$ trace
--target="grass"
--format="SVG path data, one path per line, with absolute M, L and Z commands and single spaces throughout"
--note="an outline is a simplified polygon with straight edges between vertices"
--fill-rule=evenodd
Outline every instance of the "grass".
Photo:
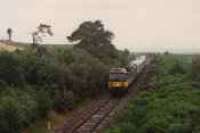
M 76 110 L 82 109 L 83 108 L 88 104 L 89 104 L 91 100 L 90 98 L 88 98 L 83 99 L 77 102 L 77 103 L 74 108 L 74 110 L 70 111 L 66 110 L 65 112 L 59 113 L 54 111 L 50 111 L 48 117 L 49 118 L 45 118 L 36 122 L 32 124 L 29 128 L 25 129 L 23 133 L 52 133 L 50 132 L 54 133 L 53 130 L 63 126 L 64 123 L 67 117 L 70 117 L 72 113 Z M 49 130 L 48 127 L 49 121 L 51 124 L 51 128 L 53 129 Z
M 6 50 L 7 51 L 12 52 L 16 50 L 17 49 L 22 50 L 23 48 L 22 47 L 18 47 L 11 45 L 3 43 L 0 42 L 0 51 Z
M 26 129 L 25 129 L 24 133 L 48 133 L 52 131 L 48 129 L 48 122 L 50 122 L 52 127 L 51 128 L 53 129 L 57 127 L 62 125 L 64 123 L 65 117 L 66 117 L 70 114 L 67 111 L 61 114 L 62 113 L 57 113 L 53 111 L 52 110 L 49 114 L 49 118 L 48 119 L 46 118 L 35 123 L 30 126 L 30 128 Z

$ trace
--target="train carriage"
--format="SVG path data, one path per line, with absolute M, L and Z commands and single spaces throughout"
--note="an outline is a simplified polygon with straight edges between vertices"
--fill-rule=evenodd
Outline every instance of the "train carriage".
M 138 57 L 134 60 L 130 62 L 128 66 L 126 68 L 120 67 L 122 68 L 112 68 L 110 71 L 109 75 L 108 88 L 111 92 L 113 94 L 117 93 L 121 94 L 127 92 L 129 87 L 132 83 L 142 71 L 144 68 L 146 64 L 147 59 L 146 56 L 142 56 Z

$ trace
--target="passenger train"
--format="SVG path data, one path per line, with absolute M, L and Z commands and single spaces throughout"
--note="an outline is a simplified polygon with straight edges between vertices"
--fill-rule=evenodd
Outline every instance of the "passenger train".
M 138 76 L 143 70 L 146 65 L 150 63 L 150 60 L 146 57 L 148 56 L 140 56 L 135 59 L 136 60 L 131 61 L 127 67 L 125 68 L 121 67 L 117 68 L 113 68 L 110 70 L 108 83 L 108 87 L 109 91 L 111 91 L 112 94 L 121 93 L 119 94 L 128 92 L 128 89 L 129 87 L 132 83 Z

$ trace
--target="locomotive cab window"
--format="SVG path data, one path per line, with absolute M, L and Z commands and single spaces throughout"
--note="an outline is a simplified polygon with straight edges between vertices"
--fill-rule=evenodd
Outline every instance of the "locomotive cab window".
M 128 73 L 112 73 L 111 75 L 110 73 L 109 79 L 112 80 L 127 80 L 128 76 Z

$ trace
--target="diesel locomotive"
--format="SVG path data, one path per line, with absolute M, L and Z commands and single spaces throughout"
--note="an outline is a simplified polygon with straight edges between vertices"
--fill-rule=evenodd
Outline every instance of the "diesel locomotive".
M 119 94 L 128 92 L 128 88 L 143 70 L 145 66 L 149 63 L 146 56 L 140 56 L 135 59 L 136 60 L 131 61 L 127 67 L 112 68 L 109 73 L 108 87 L 109 91 L 111 91 L 112 94 L 121 93 Z

